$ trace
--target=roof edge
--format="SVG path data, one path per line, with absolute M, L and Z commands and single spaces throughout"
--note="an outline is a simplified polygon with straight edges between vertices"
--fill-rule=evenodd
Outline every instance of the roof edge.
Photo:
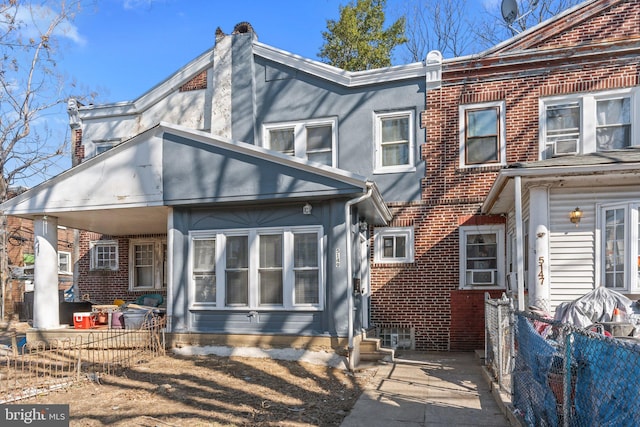
M 344 70 L 337 67 L 291 53 L 257 41 L 253 41 L 253 48 L 254 55 L 298 69 L 304 72 L 327 80 L 331 80 L 341 85 L 348 87 L 355 87 L 384 82 L 402 80 L 412 78 L 426 77 L 426 68 L 424 62 L 419 62 L 376 69 L 353 72 Z

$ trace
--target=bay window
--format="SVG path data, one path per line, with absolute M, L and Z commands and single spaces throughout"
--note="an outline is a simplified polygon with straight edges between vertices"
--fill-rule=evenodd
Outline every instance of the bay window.
M 226 230 L 194 231 L 190 232 L 191 306 L 195 309 L 314 309 L 321 309 L 323 292 L 321 268 L 322 229 L 318 227 L 286 227 L 282 228 L 262 228 L 243 230 Z

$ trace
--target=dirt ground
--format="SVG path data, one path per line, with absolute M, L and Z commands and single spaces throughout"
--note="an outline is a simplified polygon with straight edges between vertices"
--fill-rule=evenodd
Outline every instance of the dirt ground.
M 364 388 L 376 373 L 374 368 L 356 374 L 340 369 L 307 363 L 255 358 L 222 357 L 213 355 L 188 357 L 167 355 L 140 364 L 118 376 L 112 375 L 79 382 L 69 388 L 15 403 L 56 404 L 70 404 L 70 426 L 338 426 L 351 409 Z

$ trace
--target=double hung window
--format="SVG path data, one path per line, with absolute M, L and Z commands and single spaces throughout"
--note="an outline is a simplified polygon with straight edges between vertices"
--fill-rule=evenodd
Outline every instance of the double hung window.
M 492 102 L 480 104 L 461 105 L 459 110 L 460 124 L 460 167 L 471 167 L 497 165 L 506 165 L 505 124 L 504 102 Z
M 162 289 L 166 288 L 166 253 L 167 249 L 166 242 L 161 239 L 131 239 L 130 244 L 129 264 L 130 270 L 129 286 L 131 290 L 156 289 Z
M 323 292 L 321 269 L 322 240 L 321 227 L 288 227 L 284 228 L 264 228 L 244 230 L 191 231 L 191 271 L 192 307 L 231 309 L 237 308 L 284 309 L 320 309 Z
M 637 123 L 640 116 L 640 96 L 637 88 L 613 91 L 601 92 L 541 99 L 540 146 L 540 157 L 544 159 L 562 155 L 581 154 L 606 151 L 625 148 L 639 144 L 640 133 L 631 124 Z
M 388 173 L 414 171 L 414 166 L 414 111 L 397 111 L 399 112 L 379 113 L 375 114 L 375 142 L 376 146 L 375 163 L 375 173 Z
M 504 268 L 505 247 L 504 240 L 504 226 L 476 226 L 460 227 L 460 288 L 493 287 L 505 287 Z
M 336 118 L 328 118 L 273 124 L 264 124 L 263 129 L 263 147 L 289 155 L 303 158 L 313 162 L 335 167 L 335 154 L 337 123 Z

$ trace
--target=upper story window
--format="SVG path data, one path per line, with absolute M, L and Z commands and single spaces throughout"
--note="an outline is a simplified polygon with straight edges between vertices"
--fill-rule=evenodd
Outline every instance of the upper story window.
M 320 119 L 263 125 L 263 147 L 318 163 L 335 167 L 335 149 L 337 137 L 337 119 L 333 118 Z
M 460 288 L 501 288 L 505 287 L 505 256 L 504 227 L 500 225 L 488 225 L 484 226 L 466 226 L 460 227 Z
M 323 292 L 321 263 L 322 229 L 315 227 L 268 228 L 210 231 L 191 231 L 190 250 L 191 264 L 191 304 L 193 308 L 248 309 L 259 309 L 316 310 L 321 309 Z
M 637 122 L 640 115 L 640 96 L 637 88 L 621 90 L 547 98 L 540 101 L 541 116 L 540 129 L 540 150 L 542 159 L 563 155 L 592 153 L 624 148 L 639 144 L 638 139 L 640 138 L 638 130 L 633 128 L 632 123 Z
M 121 142 L 121 138 L 115 138 L 113 139 L 109 139 L 95 140 L 93 141 L 95 148 L 95 155 L 97 155 L 107 151 L 114 147 Z
M 413 227 L 389 227 L 387 228 L 376 228 L 374 232 L 374 262 L 379 263 L 409 263 L 414 262 L 414 232 Z
M 129 259 L 129 287 L 131 291 L 150 289 L 162 289 L 166 288 L 166 261 L 167 247 L 165 239 L 131 239 L 129 246 L 130 250 Z
M 384 173 L 407 172 L 415 170 L 414 159 L 414 111 L 399 111 L 387 113 L 375 113 L 375 173 Z
M 90 242 L 90 270 L 111 270 L 113 271 L 118 270 L 118 245 L 116 241 L 106 240 L 102 240 L 98 241 L 94 241 Z
M 473 167 L 493 165 L 506 165 L 506 153 L 505 112 L 504 101 L 479 104 L 461 105 L 459 109 L 460 159 L 460 167 Z

